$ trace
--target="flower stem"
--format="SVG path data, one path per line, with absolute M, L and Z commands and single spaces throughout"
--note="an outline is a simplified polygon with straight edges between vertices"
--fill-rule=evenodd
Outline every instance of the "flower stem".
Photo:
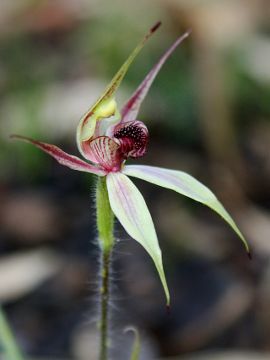
M 23 357 L 17 345 L 12 332 L 2 308 L 0 308 L 0 336 L 1 346 L 3 349 L 5 355 L 8 360 L 23 360 Z
M 99 177 L 98 179 L 96 195 L 97 219 L 97 224 L 100 248 L 101 248 L 101 274 L 100 297 L 100 320 L 99 324 L 100 334 L 100 345 L 99 360 L 108 360 L 109 330 L 109 311 L 110 289 L 110 268 L 111 256 L 114 243 L 113 231 L 114 225 L 114 216 L 110 206 L 105 177 Z
M 103 253 L 102 265 L 102 282 L 100 291 L 101 303 L 100 326 L 100 351 L 99 360 L 107 360 L 108 356 L 109 336 L 108 334 L 109 330 L 109 298 L 110 292 L 109 279 L 110 273 L 109 275 L 110 265 L 110 254 Z

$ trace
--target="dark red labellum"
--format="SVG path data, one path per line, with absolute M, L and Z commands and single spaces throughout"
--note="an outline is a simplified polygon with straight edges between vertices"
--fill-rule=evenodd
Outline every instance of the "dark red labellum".
M 146 149 L 148 142 L 149 136 L 147 128 L 141 121 L 130 121 L 116 127 L 114 134 L 114 138 L 118 139 L 120 145 L 120 149 L 119 149 L 125 158 L 131 157 L 134 158 L 141 157 L 146 154 Z

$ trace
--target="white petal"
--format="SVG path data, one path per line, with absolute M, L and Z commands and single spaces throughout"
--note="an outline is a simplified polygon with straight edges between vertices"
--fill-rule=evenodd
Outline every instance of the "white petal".
M 185 172 L 149 166 L 132 165 L 124 167 L 123 171 L 126 175 L 133 176 L 145 180 L 149 182 L 175 191 L 201 203 L 209 207 L 220 215 L 232 228 L 237 234 L 243 242 L 248 253 L 249 253 L 249 247 L 244 237 L 231 217 L 216 197 L 207 187 Z
M 170 299 L 162 262 L 162 256 L 152 219 L 146 204 L 142 195 L 137 188 L 128 177 L 121 173 L 109 173 L 107 176 L 107 183 L 110 205 L 115 215 L 130 236 L 139 242 L 146 250 L 152 258 L 155 264 L 165 291 L 167 302 L 169 304 Z

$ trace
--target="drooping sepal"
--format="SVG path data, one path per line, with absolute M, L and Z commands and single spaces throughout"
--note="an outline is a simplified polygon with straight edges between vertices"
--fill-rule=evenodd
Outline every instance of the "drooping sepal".
M 83 156 L 84 156 L 88 159 L 88 154 L 84 152 L 84 148 L 81 144 L 90 140 L 94 136 L 96 128 L 97 123 L 99 120 L 113 116 L 119 117 L 120 121 L 120 115 L 118 111 L 116 102 L 114 97 L 117 90 L 129 67 L 146 42 L 153 33 L 157 30 L 161 23 L 157 23 L 156 25 L 152 27 L 142 40 L 137 46 L 116 74 L 101 96 L 100 97 L 81 119 L 77 128 L 77 144 L 79 149 Z M 102 134 L 97 134 L 97 136 L 104 135 Z
M 69 154 L 65 152 L 58 147 L 54 145 L 42 142 L 26 137 L 18 135 L 12 135 L 11 138 L 21 140 L 32 144 L 51 156 L 61 164 L 73 170 L 79 170 L 77 171 L 87 172 L 102 176 L 107 173 L 103 170 L 98 168 L 86 162 L 75 156 Z
M 157 237 L 153 222 L 145 201 L 143 197 L 137 188 L 128 177 L 119 172 L 117 173 L 109 173 L 106 178 L 110 205 L 115 215 L 129 235 L 141 244 L 150 255 L 154 262 L 160 277 L 165 293 L 168 306 L 170 302 L 170 297 L 162 262 L 162 256 Z
M 175 191 L 207 206 L 220 215 L 231 227 L 236 233 L 242 241 L 248 254 L 250 254 L 249 246 L 243 235 L 232 218 L 210 189 L 209 189 L 193 177 L 185 172 L 149 166 L 130 165 L 123 168 L 123 173 L 129 176 L 132 176 Z

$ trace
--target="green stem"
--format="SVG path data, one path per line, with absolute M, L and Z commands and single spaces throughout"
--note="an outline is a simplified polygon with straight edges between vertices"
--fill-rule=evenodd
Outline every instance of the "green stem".
M 109 327 L 109 311 L 110 289 L 110 264 L 112 251 L 114 243 L 113 231 L 114 225 L 114 218 L 109 201 L 105 177 L 99 177 L 98 179 L 96 195 L 97 219 L 98 236 L 102 254 L 101 257 L 101 281 L 100 294 L 101 308 L 99 328 L 100 328 L 100 351 L 99 360 L 108 360 L 108 345 L 109 341 L 108 337 Z
M 102 266 L 102 277 L 100 293 L 101 301 L 100 327 L 100 351 L 99 360 L 107 360 L 108 356 L 109 336 L 109 306 L 110 288 L 109 284 L 110 268 L 110 254 L 103 253 Z
M 7 360 L 23 360 L 23 356 L 20 352 L 15 340 L 12 332 L 2 308 L 0 308 L 0 343 Z

